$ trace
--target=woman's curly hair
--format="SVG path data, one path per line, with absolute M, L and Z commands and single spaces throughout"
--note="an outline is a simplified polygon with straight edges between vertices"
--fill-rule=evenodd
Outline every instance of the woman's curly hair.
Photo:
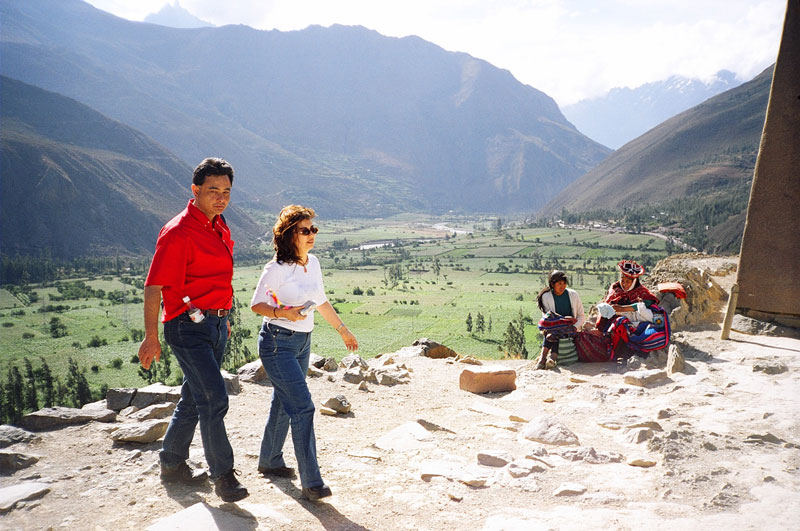
M 282 263 L 296 263 L 300 260 L 294 242 L 295 229 L 298 223 L 306 219 L 313 219 L 316 215 L 315 211 L 310 208 L 297 205 L 290 205 L 284 207 L 279 214 L 272 230 L 273 234 L 273 246 L 276 252 L 275 257 L 276 261 Z

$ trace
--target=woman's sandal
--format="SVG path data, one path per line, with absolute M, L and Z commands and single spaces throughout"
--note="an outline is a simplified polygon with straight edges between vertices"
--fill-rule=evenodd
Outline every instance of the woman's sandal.
M 557 365 L 557 354 L 551 351 L 552 352 L 549 352 L 546 360 L 544 365 L 546 369 L 552 369 L 556 367 Z

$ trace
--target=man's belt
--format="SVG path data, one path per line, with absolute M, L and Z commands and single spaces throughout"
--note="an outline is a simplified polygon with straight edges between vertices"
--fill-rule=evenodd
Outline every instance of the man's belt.
M 206 316 L 210 316 L 223 317 L 227 316 L 230 314 L 230 310 L 226 309 L 209 309 L 204 312 Z

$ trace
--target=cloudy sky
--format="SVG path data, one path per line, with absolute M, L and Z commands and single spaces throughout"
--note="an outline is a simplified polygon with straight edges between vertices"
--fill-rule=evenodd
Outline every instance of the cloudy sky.
M 542 90 L 564 105 L 602 94 L 615 87 L 635 87 L 676 74 L 708 80 L 720 69 L 733 70 L 742 81 L 751 79 L 776 59 L 787 0 L 376 0 L 179 0 L 181 6 L 200 18 L 217 25 L 244 24 L 260 29 L 299 30 L 313 24 L 328 26 L 332 24 L 361 25 L 389 36 L 417 35 L 450 51 L 464 52 L 511 71 L 518 80 Z M 131 20 L 143 20 L 147 14 L 159 11 L 168 0 L 88 0 L 92 5 Z

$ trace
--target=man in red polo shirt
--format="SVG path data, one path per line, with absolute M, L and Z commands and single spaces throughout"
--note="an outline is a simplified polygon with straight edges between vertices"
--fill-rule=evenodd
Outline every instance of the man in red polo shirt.
M 186 462 L 198 420 L 206 459 L 217 495 L 228 503 L 248 497 L 248 492 L 235 477 L 233 452 L 225 430 L 224 417 L 228 409 L 228 398 L 220 367 L 230 330 L 228 316 L 232 303 L 233 241 L 222 214 L 229 203 L 234 171 L 224 159 L 208 158 L 195 167 L 191 189 L 194 196 L 185 209 L 166 224 L 159 233 L 155 252 L 145 284 L 144 297 L 145 337 L 139 349 L 139 357 L 143 367 L 148 370 L 152 362 L 160 359 L 161 348 L 158 336 L 158 313 L 164 324 L 164 337 L 176 357 L 184 375 L 181 395 L 164 438 L 160 455 L 162 481 L 199 484 L 208 480 L 208 473 L 191 469 Z M 189 298 L 189 303 L 202 311 L 202 317 L 190 317 L 185 297 Z

